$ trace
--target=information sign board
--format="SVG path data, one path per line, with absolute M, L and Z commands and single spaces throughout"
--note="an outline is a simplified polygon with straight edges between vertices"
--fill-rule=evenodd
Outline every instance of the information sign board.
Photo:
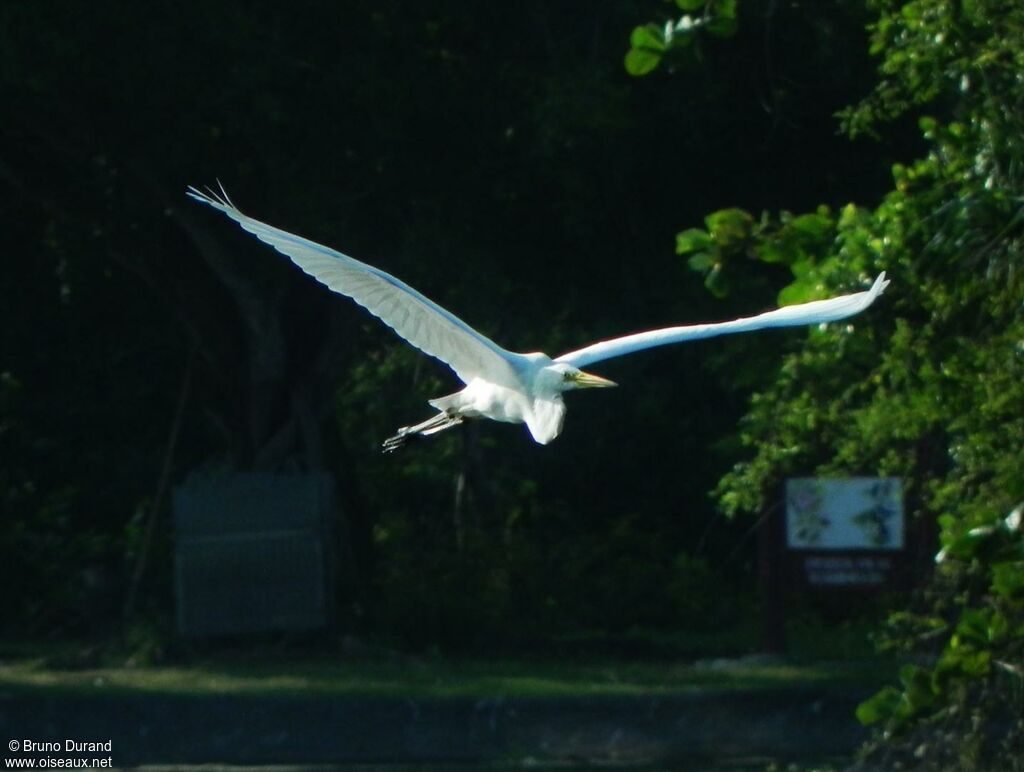
M 901 483 L 897 478 L 797 478 L 788 480 L 786 486 L 786 546 L 797 554 L 804 580 L 811 586 L 838 588 L 891 586 L 895 580 L 897 554 L 904 549 L 904 523 Z
M 794 550 L 847 550 L 896 551 L 904 548 L 904 525 L 901 482 L 896 478 L 855 478 L 790 478 L 786 484 L 786 546 Z

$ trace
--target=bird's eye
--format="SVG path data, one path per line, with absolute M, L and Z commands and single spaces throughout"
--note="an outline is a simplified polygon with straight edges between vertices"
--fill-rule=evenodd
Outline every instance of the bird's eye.
M 575 379 L 575 375 L 572 371 L 568 371 L 563 373 L 563 381 L 571 381 Z

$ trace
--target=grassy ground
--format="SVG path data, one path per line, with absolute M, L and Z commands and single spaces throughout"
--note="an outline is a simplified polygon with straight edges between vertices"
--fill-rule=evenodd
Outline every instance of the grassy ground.
M 877 687 L 891 681 L 896 668 L 889 662 L 872 655 L 859 630 L 795 630 L 790 636 L 793 655 L 783 660 L 754 656 L 696 660 L 667 658 L 647 660 L 600 657 L 465 659 L 454 660 L 438 656 L 413 657 L 379 652 L 329 654 L 322 652 L 254 652 L 248 649 L 191 655 L 179 662 L 133 667 L 110 659 L 78 658 L 66 646 L 0 645 L 0 692 L 99 693 L 117 692 L 179 694 L 325 695 L 415 697 L 515 697 L 628 696 L 682 693 L 697 690 L 740 690 L 840 686 Z
M 103 667 L 74 670 L 53 669 L 42 659 L 30 658 L 0 664 L 0 693 L 23 689 L 78 692 L 119 691 L 195 694 L 300 694 L 400 696 L 533 696 L 544 697 L 664 694 L 700 689 L 734 690 L 808 687 L 818 685 L 882 685 L 876 662 L 798 664 L 743 662 L 709 668 L 687 664 L 610 663 L 580 663 L 529 661 L 434 661 L 413 663 L 306 661 L 295 663 L 251 662 L 241 665 L 215 660 L 183 666 Z

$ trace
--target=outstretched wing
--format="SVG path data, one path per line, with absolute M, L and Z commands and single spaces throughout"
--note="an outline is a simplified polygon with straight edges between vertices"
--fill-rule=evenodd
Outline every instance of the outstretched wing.
M 466 383 L 478 376 L 502 385 L 515 386 L 519 383 L 514 362 L 518 355 L 506 351 L 454 315 L 390 274 L 354 259 L 330 248 L 256 220 L 242 213 L 231 201 L 222 186 L 219 194 L 210 190 L 207 194 L 191 186 L 187 192 L 189 196 L 222 212 L 239 224 L 242 228 L 287 256 L 301 269 L 336 292 L 349 297 L 382 321 L 413 346 L 445 363 Z
M 872 304 L 889 283 L 882 271 L 869 290 L 830 299 L 789 306 L 755 316 L 726 322 L 673 327 L 643 332 L 599 342 L 578 350 L 561 355 L 555 361 L 567 363 L 577 367 L 584 367 L 595 362 L 628 354 L 648 348 L 733 333 L 746 332 L 766 328 L 796 326 L 835 321 L 859 313 Z

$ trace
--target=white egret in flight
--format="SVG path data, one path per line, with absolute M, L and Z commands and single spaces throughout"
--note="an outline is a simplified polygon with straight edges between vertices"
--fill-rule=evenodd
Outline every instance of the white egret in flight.
M 298 267 L 336 292 L 349 297 L 394 330 L 411 345 L 447 364 L 466 385 L 460 392 L 428 401 L 439 412 L 424 422 L 402 428 L 382 445 L 386 453 L 394 451 L 415 435 L 431 435 L 475 417 L 525 424 L 536 442 L 546 445 L 560 435 L 566 410 L 562 393 L 577 389 L 617 386 L 608 379 L 582 371 L 581 367 L 648 348 L 720 335 L 768 328 L 806 325 L 834 321 L 859 313 L 871 305 L 888 284 L 884 272 L 878 276 L 869 290 L 782 308 L 750 317 L 719 323 L 679 326 L 641 332 L 603 341 L 552 358 L 542 353 L 515 353 L 506 350 L 399 279 L 330 248 L 253 219 L 236 208 L 224 190 L 203 192 L 190 186 L 189 196 L 222 212 L 246 230 L 291 259 Z

